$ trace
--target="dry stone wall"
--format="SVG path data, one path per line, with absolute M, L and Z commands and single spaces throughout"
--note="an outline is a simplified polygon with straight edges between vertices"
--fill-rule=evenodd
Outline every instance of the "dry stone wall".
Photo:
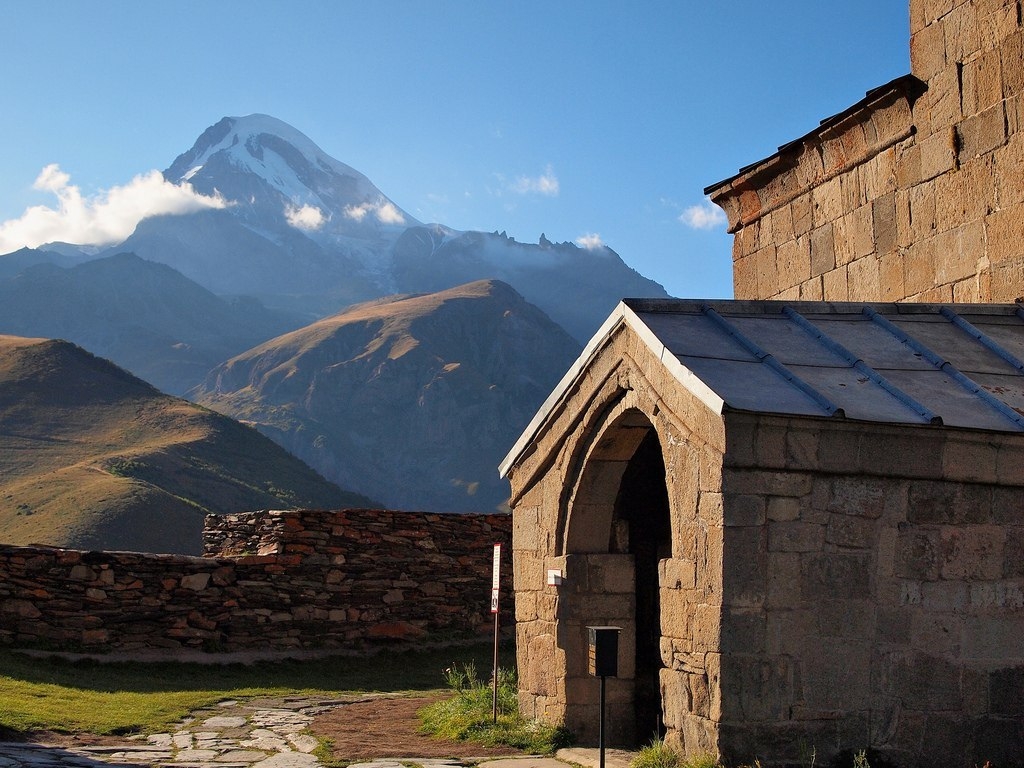
M 452 515 L 369 510 L 348 510 L 336 512 L 269 511 L 208 518 L 204 536 L 205 558 L 120 552 L 86 552 L 43 547 L 0 546 L 0 643 L 88 651 L 195 648 L 220 651 L 316 648 L 359 648 L 381 641 L 449 640 L 478 636 L 493 627 L 490 605 L 493 544 L 511 542 L 510 515 Z M 503 611 L 511 621 L 511 562 L 503 566 Z
M 912 74 L 877 89 L 861 102 L 733 178 L 705 190 L 727 213 L 733 234 L 734 286 L 736 298 L 847 301 L 1009 302 L 1024 295 L 1024 93 L 1024 25 L 1020 0 L 913 0 L 910 4 Z

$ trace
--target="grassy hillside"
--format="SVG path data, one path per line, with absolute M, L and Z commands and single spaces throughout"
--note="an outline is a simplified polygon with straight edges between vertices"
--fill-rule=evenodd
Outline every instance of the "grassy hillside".
M 263 508 L 331 508 L 372 505 L 367 499 L 341 490 L 251 428 L 183 400 L 167 396 L 118 367 L 67 342 L 0 336 L 0 541 L 18 544 L 38 543 L 71 547 L 198 553 L 203 516 Z

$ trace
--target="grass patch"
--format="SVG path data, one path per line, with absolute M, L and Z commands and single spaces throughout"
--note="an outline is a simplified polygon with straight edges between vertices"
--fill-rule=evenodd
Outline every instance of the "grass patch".
M 450 697 L 425 708 L 420 713 L 422 724 L 421 730 L 437 737 L 457 741 L 471 741 L 488 746 L 507 746 L 533 753 L 549 754 L 570 743 L 569 733 L 563 728 L 525 719 L 519 714 L 516 677 L 514 671 L 498 668 L 497 720 L 494 716 L 493 682 L 480 680 L 477 676 L 475 662 L 461 664 L 453 663 L 445 670 L 445 681 L 452 692 Z
M 656 739 L 647 745 L 640 749 L 630 764 L 630 768 L 721 768 L 721 764 L 715 756 L 709 753 L 705 753 L 685 758 L 678 752 L 669 746 L 661 739 Z
M 451 664 L 453 653 L 463 664 L 488 664 L 492 650 L 487 644 L 454 650 L 448 649 L 417 652 L 383 652 L 367 658 L 335 657 L 313 660 L 214 665 L 188 663 L 101 663 L 93 661 L 70 662 L 57 658 L 35 659 L 0 648 L 0 732 L 28 733 L 45 730 L 67 733 L 90 733 L 110 735 L 157 732 L 169 728 L 191 712 L 225 700 L 290 694 L 335 696 L 343 693 L 428 691 L 439 689 L 438 671 Z

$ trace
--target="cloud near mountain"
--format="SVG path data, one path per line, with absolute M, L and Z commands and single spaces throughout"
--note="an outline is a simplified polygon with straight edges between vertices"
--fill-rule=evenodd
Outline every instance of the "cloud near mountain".
M 70 183 L 72 178 L 56 164 L 51 164 L 42 169 L 33 186 L 37 190 L 52 193 L 57 198 L 55 207 L 42 205 L 30 207 L 21 217 L 0 223 L 0 254 L 24 247 L 36 247 L 45 243 L 60 241 L 91 245 L 108 245 L 122 241 L 130 235 L 142 219 L 158 215 L 180 215 L 207 209 L 225 208 L 228 204 L 218 193 L 207 195 L 196 192 L 189 182 L 171 183 L 157 169 L 135 176 L 130 182 L 90 196 L 84 195 L 79 187 Z

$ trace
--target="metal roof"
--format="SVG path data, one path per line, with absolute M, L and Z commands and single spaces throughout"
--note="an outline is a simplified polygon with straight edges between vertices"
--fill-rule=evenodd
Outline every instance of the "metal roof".
M 504 476 L 569 392 L 575 382 L 620 326 L 626 325 L 639 336 L 682 385 L 718 413 L 727 409 L 769 414 L 840 418 L 880 423 L 941 425 L 998 431 L 1024 432 L 1024 309 L 1016 305 L 938 304 L 873 304 L 812 302 L 627 299 L 620 303 L 541 408 L 499 468 Z

